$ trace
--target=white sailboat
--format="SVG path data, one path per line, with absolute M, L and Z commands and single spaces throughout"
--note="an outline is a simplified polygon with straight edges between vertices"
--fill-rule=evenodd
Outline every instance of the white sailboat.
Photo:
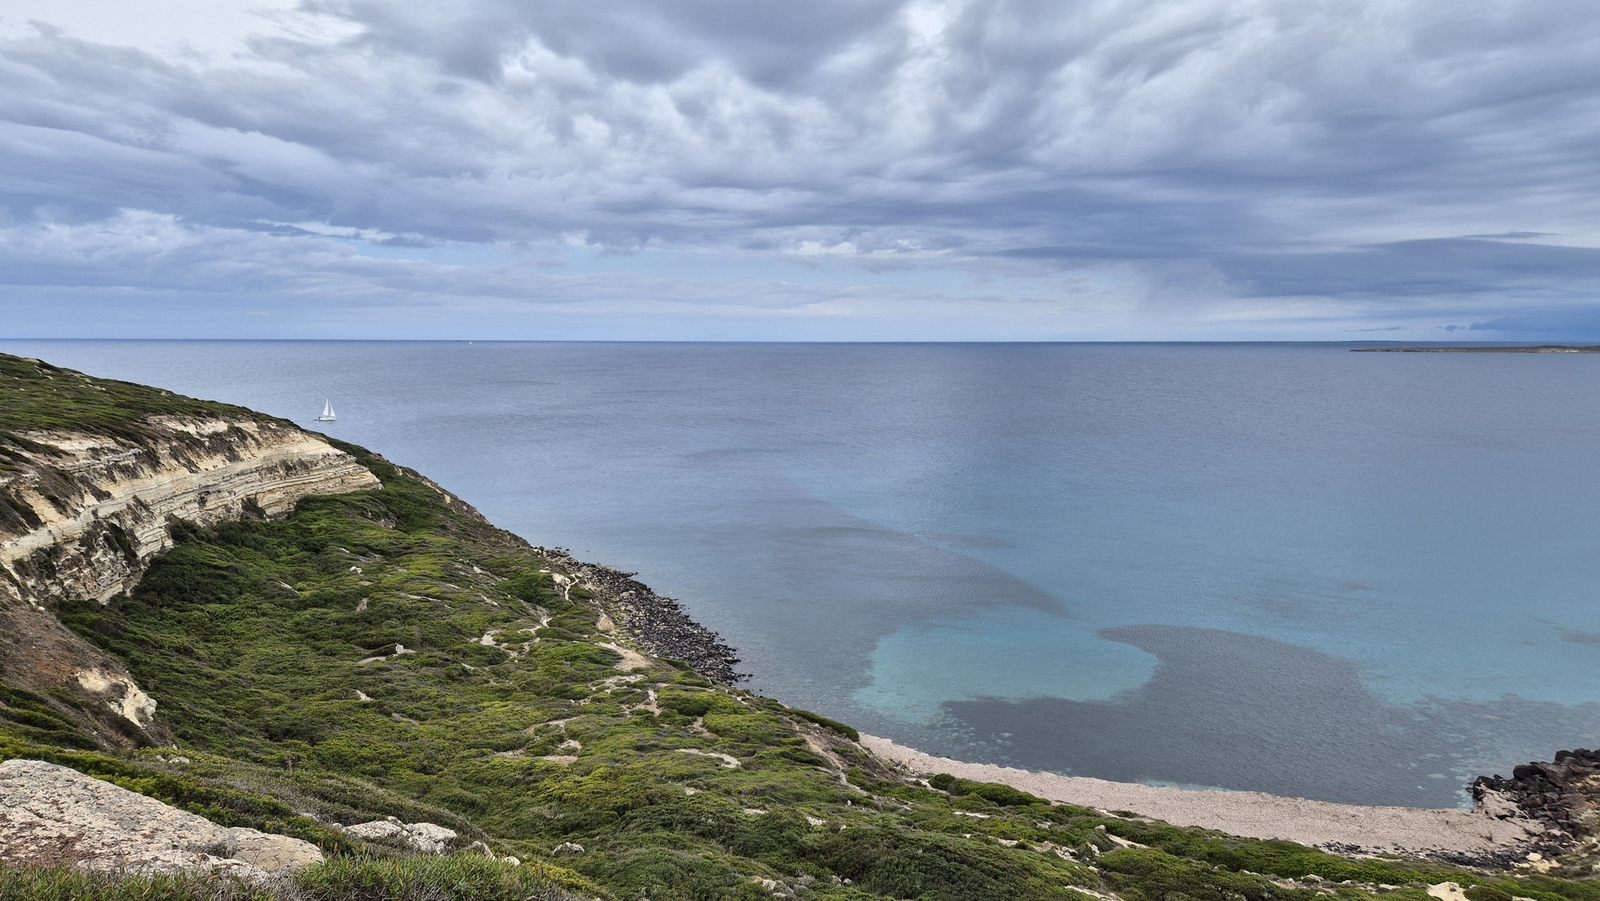
M 316 418 L 316 421 L 323 422 L 329 422 L 336 421 L 336 416 L 333 408 L 331 404 L 331 399 L 327 399 L 322 414 Z

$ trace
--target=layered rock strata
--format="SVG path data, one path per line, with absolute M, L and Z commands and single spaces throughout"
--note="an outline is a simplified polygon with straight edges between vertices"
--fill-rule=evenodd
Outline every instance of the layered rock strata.
M 151 557 L 172 545 L 169 522 L 175 518 L 206 526 L 250 514 L 271 516 L 288 512 L 301 497 L 377 487 L 377 479 L 349 455 L 317 436 L 272 420 L 163 418 L 148 423 L 163 440 L 138 441 L 79 432 L 20 432 L 22 467 L 0 476 L 0 503 L 7 513 L 0 523 L 0 593 L 41 607 L 59 599 L 93 599 L 103 602 L 135 585 Z
M 378 479 L 349 454 L 288 423 L 263 418 L 162 416 L 143 420 L 138 432 L 123 436 L 70 431 L 21 431 L 4 434 L 7 466 L 0 468 L 0 678 L 17 687 L 58 699 L 64 691 L 86 701 L 78 708 L 65 704 L 62 711 L 83 722 L 107 746 L 165 742 L 170 738 L 156 715 L 155 703 L 137 686 L 122 664 L 66 629 L 54 615 L 64 602 L 105 602 L 136 585 L 153 557 L 173 545 L 172 526 L 177 520 L 207 526 L 247 516 L 272 516 L 288 512 L 302 497 L 379 487 Z

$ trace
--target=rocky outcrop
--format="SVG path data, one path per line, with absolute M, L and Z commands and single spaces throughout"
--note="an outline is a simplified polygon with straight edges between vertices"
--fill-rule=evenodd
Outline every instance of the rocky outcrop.
M 1557 752 L 1552 762 L 1534 762 L 1515 767 L 1510 778 L 1500 776 L 1482 777 L 1473 782 L 1472 792 L 1480 808 L 1498 811 L 1497 815 L 1507 816 L 1520 815 L 1542 823 L 1562 843 L 1570 845 L 1600 835 L 1600 750 L 1578 749 Z
M 107 601 L 134 586 L 154 556 L 171 546 L 173 521 L 210 525 L 247 516 L 270 516 L 288 512 L 302 497 L 378 487 L 378 479 L 348 453 L 287 422 L 244 416 L 172 416 L 148 417 L 124 434 L 36 430 L 4 433 L 5 466 L 0 467 L 0 679 L 46 697 L 79 696 L 85 704 L 62 706 L 103 744 L 114 746 L 169 741 L 153 701 L 136 684 L 123 665 L 64 628 L 53 614 L 63 602 Z
M 459 847 L 461 843 L 458 833 L 454 830 L 431 823 L 422 822 L 407 824 L 393 817 L 340 827 L 345 834 L 356 838 L 413 852 L 427 854 L 445 854 Z
M 61 766 L 34 760 L 11 760 L 0 763 L 0 862 L 24 866 L 74 866 L 89 870 L 164 873 L 190 871 L 225 873 L 253 881 L 288 873 L 323 860 L 322 852 L 306 841 L 244 828 L 219 826 L 209 820 Z

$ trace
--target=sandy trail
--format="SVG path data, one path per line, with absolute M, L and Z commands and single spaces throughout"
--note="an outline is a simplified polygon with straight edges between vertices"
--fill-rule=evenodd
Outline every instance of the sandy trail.
M 1499 819 L 1480 811 L 1364 806 L 1282 797 L 1254 792 L 1181 789 L 1061 775 L 987 764 L 975 764 L 929 755 L 878 737 L 862 734 L 860 743 L 880 757 L 920 774 L 947 773 L 965 779 L 1006 784 L 1051 800 L 1112 811 L 1129 811 L 1177 825 L 1200 827 L 1251 838 L 1283 839 L 1314 846 L 1351 846 L 1374 852 L 1487 854 L 1523 846 L 1538 828 L 1524 820 Z

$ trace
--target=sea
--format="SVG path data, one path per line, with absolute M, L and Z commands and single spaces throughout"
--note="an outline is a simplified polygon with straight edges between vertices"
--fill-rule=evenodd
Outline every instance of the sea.
M 1600 355 L 1355 353 L 1341 344 L 887 344 L 0 341 L 0 350 L 281 415 L 421 470 L 526 540 L 629 571 L 684 606 L 741 652 L 749 688 L 937 755 L 1106 779 L 1265 792 L 1371 805 L 1464 806 L 1468 781 L 1565 748 L 1600 746 Z M 338 422 L 312 422 L 331 398 Z

